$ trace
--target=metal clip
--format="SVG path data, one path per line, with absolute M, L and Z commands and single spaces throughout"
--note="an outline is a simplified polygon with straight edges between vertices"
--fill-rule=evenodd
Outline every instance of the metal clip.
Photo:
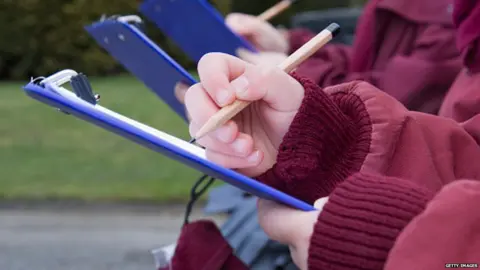
M 100 97 L 100 95 L 96 94 L 93 93 L 93 90 L 89 81 L 87 77 L 83 74 L 79 74 L 70 78 L 70 84 L 78 97 L 94 105 L 99 101 Z
M 52 84 L 58 86 L 60 86 L 68 82 L 72 76 L 74 76 L 78 74 L 77 72 L 73 70 L 67 69 L 68 70 L 63 70 L 56 73 L 48 77 L 39 77 L 31 80 L 32 83 L 35 83 L 43 87 L 47 84 Z M 69 113 L 64 111 L 60 109 L 57 109 L 58 111 L 68 115 L 70 115 Z
M 67 69 L 56 73 L 46 78 L 45 78 L 39 82 L 40 85 L 51 84 L 53 84 L 57 86 L 60 86 L 70 81 L 71 77 L 78 75 L 76 71 L 68 69 Z
M 104 14 L 103 14 L 100 19 L 100 23 L 101 22 L 108 20 L 116 20 L 123 23 L 127 23 L 134 26 L 139 30 L 143 32 L 144 32 L 144 24 L 142 18 L 137 15 L 127 15 L 123 16 L 117 15 L 108 16 L 108 17 Z
M 135 15 L 127 15 L 123 16 L 119 16 L 115 19 L 118 21 L 127 23 L 140 24 L 144 22 L 142 20 L 139 16 Z

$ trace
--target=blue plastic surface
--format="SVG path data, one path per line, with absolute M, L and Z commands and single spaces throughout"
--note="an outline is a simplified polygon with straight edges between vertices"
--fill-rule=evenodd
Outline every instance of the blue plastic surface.
M 219 52 L 236 55 L 236 49 L 243 48 L 256 52 L 255 48 L 248 42 L 230 30 L 225 23 L 221 14 L 206 1 L 202 0 L 145 0 L 140 7 L 140 12 L 147 18 L 154 23 L 185 52 L 186 55 L 194 61 L 199 61 L 202 56 L 211 52 Z
M 197 170 L 216 178 L 220 179 L 237 187 L 258 197 L 279 202 L 301 210 L 308 211 L 315 210 L 312 206 L 304 202 L 234 171 L 220 166 L 214 163 L 194 155 L 133 125 L 118 118 L 96 109 L 95 106 L 79 98 L 72 99 L 66 98 L 54 92 L 50 88 L 45 88 L 33 83 L 29 83 L 23 88 L 29 96 L 39 101 L 103 128 L 152 150 L 167 156 Z
M 175 96 L 174 91 L 174 87 L 179 81 L 189 85 L 196 83 L 195 79 L 182 67 L 136 27 L 127 23 L 118 21 L 115 19 L 108 19 L 85 27 L 87 31 L 95 40 L 102 47 L 131 73 L 139 79 L 165 102 L 178 114 L 185 120 L 187 119 L 184 105 L 179 102 Z

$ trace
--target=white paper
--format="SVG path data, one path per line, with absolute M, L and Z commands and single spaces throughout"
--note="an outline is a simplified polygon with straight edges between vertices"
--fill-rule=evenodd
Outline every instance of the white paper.
M 84 105 L 90 106 L 95 109 L 111 116 L 129 124 L 149 134 L 158 138 L 186 151 L 191 154 L 206 160 L 205 150 L 199 147 L 188 142 L 166 133 L 153 128 L 117 113 L 99 105 L 94 105 L 79 98 L 72 92 L 60 86 L 50 84 L 49 86 L 56 92 L 66 98 L 76 102 L 83 102 Z

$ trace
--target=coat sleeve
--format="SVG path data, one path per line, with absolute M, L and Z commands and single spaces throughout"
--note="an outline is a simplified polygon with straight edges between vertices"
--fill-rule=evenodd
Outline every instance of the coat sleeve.
M 422 213 L 413 219 L 399 235 L 394 246 L 389 255 L 385 269 L 389 270 L 412 269 L 440 269 L 445 268 L 447 264 L 477 264 L 474 268 L 478 268 L 480 263 L 480 214 L 478 207 L 480 200 L 480 182 L 473 180 L 458 180 L 444 187 L 433 199 Z M 429 252 L 421 252 L 427 250 Z
M 325 86 L 337 84 L 344 81 L 344 79 L 348 72 L 351 55 L 352 50 L 350 46 L 339 44 L 327 44 L 326 46 L 318 51 L 308 59 L 301 64 L 297 69 L 297 73 L 301 74 L 301 75 L 311 79 L 321 86 Z M 290 54 L 298 49 L 315 35 L 308 30 L 302 29 L 294 29 L 289 32 Z
M 392 57 L 381 70 L 370 70 L 363 72 L 350 72 L 350 64 L 352 51 L 350 47 L 336 44 L 326 46 L 297 68 L 297 73 L 313 80 L 322 87 L 355 80 L 361 80 L 366 81 L 378 87 L 394 97 L 402 103 L 414 108 L 421 106 L 418 102 L 425 103 L 425 99 L 442 98 L 462 66 L 455 46 L 454 33 L 451 27 L 438 24 L 431 24 L 425 28 L 417 38 L 411 52 L 407 55 L 397 55 Z M 294 50 L 313 36 L 307 30 L 295 30 L 290 33 L 290 43 Z
M 387 63 L 383 71 L 372 76 L 371 74 L 349 74 L 350 79 L 360 79 L 364 78 L 409 107 L 417 107 L 421 105 L 415 105 L 409 106 L 409 104 L 421 102 L 438 96 L 443 97 L 451 84 L 454 80 L 461 68 L 461 62 L 459 57 L 459 53 L 455 45 L 455 39 L 454 32 L 451 27 L 437 24 L 433 24 L 426 27 L 416 41 L 412 51 L 409 55 L 397 55 L 390 59 Z
M 472 160 L 480 160 L 480 114 L 463 124 L 443 117 L 409 111 L 396 100 L 368 83 L 356 81 L 327 88 L 322 90 L 314 83 L 296 74 L 294 75 L 302 84 L 306 90 L 304 101 L 281 144 L 275 165 L 258 179 L 265 183 L 310 203 L 321 197 L 328 196 L 337 185 L 349 176 L 358 172 L 373 173 L 410 180 L 433 191 L 438 191 L 445 185 L 457 179 L 480 179 L 480 167 Z
M 465 69 L 460 72 L 445 98 L 439 111 L 439 115 L 451 118 L 458 122 L 463 122 L 480 113 L 480 91 L 477 90 L 480 88 L 480 73 L 471 73 Z
M 460 263 L 476 263 L 480 263 L 480 230 L 480 213 L 476 210 L 480 197 L 480 182 L 473 180 L 459 180 L 446 185 L 436 195 L 422 186 L 405 179 L 358 173 L 348 178 L 333 191 L 316 222 L 310 242 L 308 263 L 309 269 L 334 269 L 338 270 L 357 269 L 381 269 L 392 270 L 415 269 L 443 269 L 447 264 Z

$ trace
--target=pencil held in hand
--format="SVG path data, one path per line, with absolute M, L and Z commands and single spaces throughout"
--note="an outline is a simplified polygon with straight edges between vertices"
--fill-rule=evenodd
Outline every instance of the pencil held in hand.
M 327 43 L 340 32 L 340 25 L 333 23 L 326 28 L 292 54 L 278 66 L 288 74 Z M 236 100 L 235 102 L 222 108 L 207 121 L 198 131 L 195 135 L 193 141 L 194 141 L 217 129 L 226 123 L 248 106 L 252 102 L 240 100 Z
M 256 17 L 264 21 L 268 21 L 290 7 L 293 3 L 297 2 L 299 0 L 283 0 L 278 3 L 265 11 Z

